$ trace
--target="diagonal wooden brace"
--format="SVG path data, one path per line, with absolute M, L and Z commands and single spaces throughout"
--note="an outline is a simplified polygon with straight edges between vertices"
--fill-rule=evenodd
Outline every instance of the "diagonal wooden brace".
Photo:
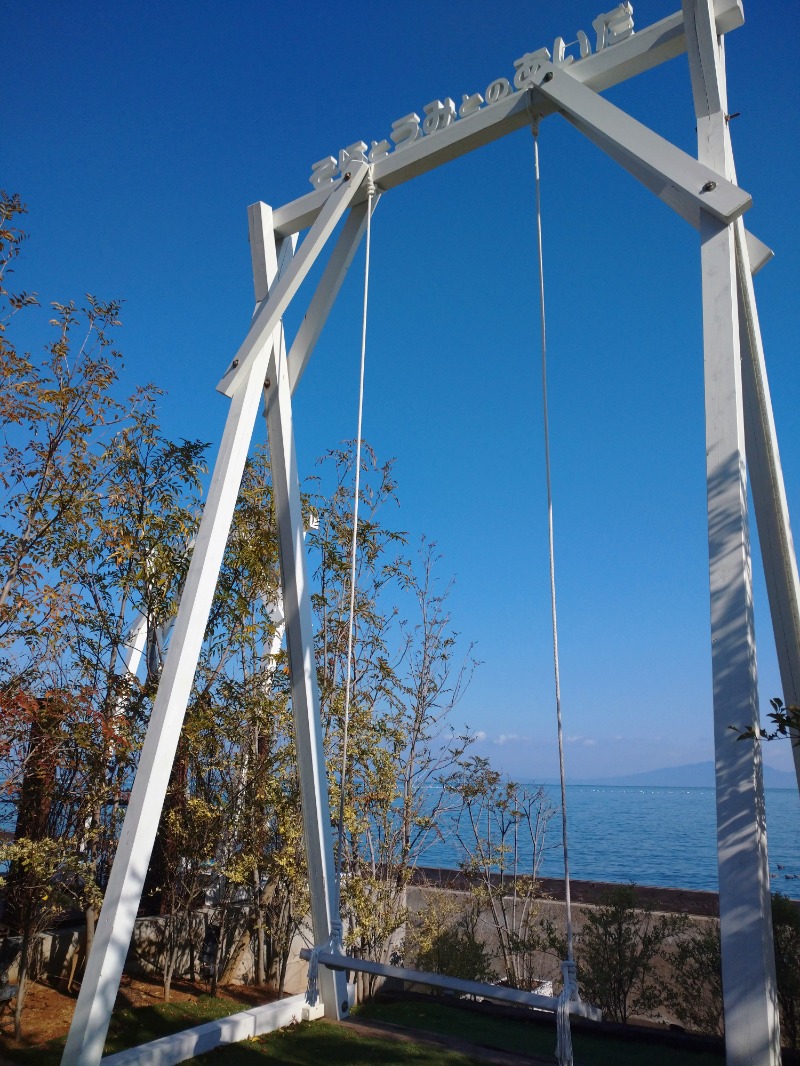
M 245 379 L 253 363 L 263 349 L 271 342 L 273 334 L 288 306 L 335 228 L 355 196 L 368 171 L 367 163 L 354 163 L 345 178 L 334 188 L 290 265 L 261 305 L 245 338 L 228 370 L 217 386 L 218 391 L 232 398 Z
M 580 84 L 569 74 L 549 64 L 544 64 L 533 76 L 535 96 L 542 96 L 559 110 L 570 123 L 696 228 L 700 229 L 702 211 L 728 225 L 751 206 L 751 196 L 715 171 L 699 162 L 585 86 Z

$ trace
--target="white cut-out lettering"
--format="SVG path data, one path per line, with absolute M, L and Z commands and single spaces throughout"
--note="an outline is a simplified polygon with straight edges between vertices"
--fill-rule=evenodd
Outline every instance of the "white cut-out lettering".
M 516 72 L 514 79 L 514 86 L 519 90 L 534 84 L 533 77 L 543 64 L 550 61 L 549 49 L 543 48 L 533 52 L 527 53 L 520 58 L 514 61 Z
M 626 0 L 611 11 L 597 16 L 592 25 L 597 35 L 596 51 L 598 52 L 631 36 L 634 32 L 633 9 L 630 0 Z
M 394 143 L 398 151 L 414 143 L 418 138 L 422 136 L 422 131 L 419 126 L 420 118 L 416 113 L 410 113 L 392 123 L 391 139 Z
M 459 117 L 463 118 L 478 111 L 484 103 L 483 97 L 479 92 L 471 95 L 466 94 L 462 94 L 462 102 L 459 108 L 458 113 Z
M 423 109 L 426 116 L 423 123 L 423 132 L 427 135 L 434 134 L 446 128 L 456 120 L 456 110 L 454 101 L 447 97 L 444 102 L 435 100 L 425 105 Z
M 320 188 L 332 184 L 338 172 L 338 167 L 336 159 L 331 155 L 313 164 L 310 182 L 315 188 Z
M 507 78 L 498 78 L 488 86 L 485 93 L 485 97 L 487 105 L 495 104 L 510 94 L 511 90 L 511 85 Z
M 555 39 L 553 46 L 553 64 L 558 68 L 569 66 L 575 61 L 575 57 L 571 55 L 566 55 L 566 49 L 578 44 L 578 41 L 565 44 L 564 39 L 560 37 Z
M 366 155 L 367 149 L 367 145 L 363 141 L 359 141 L 352 144 L 345 148 L 340 150 L 339 155 L 339 168 L 343 174 L 346 169 L 351 163 L 360 162 L 368 162 Z
M 370 150 L 368 156 L 369 163 L 374 163 L 390 154 L 392 146 L 388 140 L 384 139 L 380 141 L 372 141 Z
M 419 115 L 412 112 L 393 122 L 389 139 L 371 142 L 371 148 L 361 140 L 339 151 L 338 160 L 331 155 L 313 164 L 310 182 L 316 189 L 332 185 L 350 163 L 357 161 L 375 163 L 391 155 L 393 144 L 395 152 L 408 147 L 424 135 L 430 136 L 479 111 L 484 104 L 491 106 L 506 98 L 515 90 L 522 90 L 535 84 L 535 75 L 551 59 L 547 47 L 526 54 L 514 61 L 515 73 L 512 84 L 505 76 L 491 82 L 485 92 L 485 99 L 480 93 L 462 94 L 462 102 L 457 111 L 453 99 L 435 100 L 425 106 L 422 126 Z M 596 51 L 599 52 L 632 36 L 634 32 L 633 7 L 629 0 L 624 0 L 613 9 L 597 16 L 591 24 L 597 35 Z M 578 30 L 575 41 L 566 44 L 563 36 L 556 37 L 553 46 L 553 65 L 564 68 L 579 59 L 574 53 L 576 46 L 581 60 L 592 55 L 592 45 L 585 31 Z

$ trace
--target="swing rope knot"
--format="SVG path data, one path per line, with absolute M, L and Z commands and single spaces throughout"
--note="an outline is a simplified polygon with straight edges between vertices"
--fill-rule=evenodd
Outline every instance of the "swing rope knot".
M 319 997 L 318 981 L 319 975 L 319 955 L 323 952 L 344 955 L 343 936 L 343 930 L 341 918 L 333 918 L 331 922 L 331 928 L 328 941 L 320 945 L 316 945 L 312 948 L 309 960 L 306 996 L 306 1002 L 311 1006 L 315 1006 Z
M 570 1003 L 580 1003 L 575 962 L 570 959 L 562 962 L 561 967 L 563 982 L 563 987 L 557 1002 L 557 1038 L 556 1055 L 559 1066 L 573 1066 L 573 1054 L 570 1024 Z
M 343 932 L 342 923 L 340 918 L 334 918 L 331 922 L 331 928 L 329 940 L 329 950 L 335 953 L 344 954 L 343 939 Z
M 364 187 L 367 194 L 368 198 L 374 197 L 376 193 L 376 186 L 373 180 L 372 173 L 372 168 L 370 167 L 367 172 L 367 175 L 364 183 Z

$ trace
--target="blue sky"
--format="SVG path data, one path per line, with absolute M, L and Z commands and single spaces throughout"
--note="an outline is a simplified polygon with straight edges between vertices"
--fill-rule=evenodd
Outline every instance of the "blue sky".
M 538 5 L 516 3 L 280 4 L 265 2 L 63 3 L 33 1 L 6 9 L 4 186 L 28 202 L 30 239 L 16 281 L 51 301 L 84 294 L 124 298 L 122 342 L 129 386 L 151 379 L 166 390 L 160 413 L 167 433 L 218 443 L 228 402 L 214 387 L 246 332 L 253 303 L 245 207 L 259 198 L 277 207 L 309 191 L 310 164 L 348 144 L 388 137 L 392 121 L 436 98 L 481 91 L 525 52 L 589 29 L 600 8 L 584 0 Z M 554 491 L 564 707 L 570 774 L 630 772 L 712 758 L 699 251 L 697 234 L 556 115 L 543 122 L 541 134 Z M 442 578 L 456 577 L 451 606 L 455 626 L 483 662 L 457 716 L 483 735 L 480 749 L 517 776 L 549 775 L 555 766 L 538 339 L 532 139 L 524 130 L 387 194 L 374 215 L 364 434 L 382 458 L 395 456 L 401 506 L 394 520 L 415 539 L 424 533 L 439 544 Z M 798 302 L 797 138 L 798 70 L 787 39 L 797 15 L 794 3 L 750 4 L 745 26 L 727 36 L 729 101 L 739 182 L 755 199 L 747 226 L 777 253 L 756 283 L 790 508 L 800 523 L 800 442 L 796 433 Z M 359 256 L 296 397 L 297 438 L 303 469 L 312 474 L 316 457 L 355 432 L 362 260 Z M 609 99 L 694 154 L 694 121 L 686 59 L 682 57 L 610 91 Z M 762 701 L 780 693 L 763 584 L 756 587 Z M 635 25 L 644 27 L 678 8 L 677 0 L 636 2 Z M 788 768 L 789 751 L 773 744 L 766 760 Z

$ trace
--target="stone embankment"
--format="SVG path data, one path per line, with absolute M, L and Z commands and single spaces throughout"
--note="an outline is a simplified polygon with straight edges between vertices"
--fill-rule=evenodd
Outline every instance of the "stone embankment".
M 660 912 L 685 914 L 706 917 L 719 917 L 718 893 L 677 888 L 662 888 L 636 885 L 636 894 L 641 902 Z M 426 886 L 455 891 L 468 891 L 470 886 L 469 878 L 461 872 L 436 868 L 418 867 L 412 882 L 415 886 Z M 570 880 L 571 902 L 579 904 L 598 905 L 607 893 L 616 888 L 615 884 L 599 881 Z M 538 883 L 543 898 L 558 902 L 565 901 L 565 889 L 563 879 L 540 878 Z M 494 879 L 499 885 L 499 876 Z

